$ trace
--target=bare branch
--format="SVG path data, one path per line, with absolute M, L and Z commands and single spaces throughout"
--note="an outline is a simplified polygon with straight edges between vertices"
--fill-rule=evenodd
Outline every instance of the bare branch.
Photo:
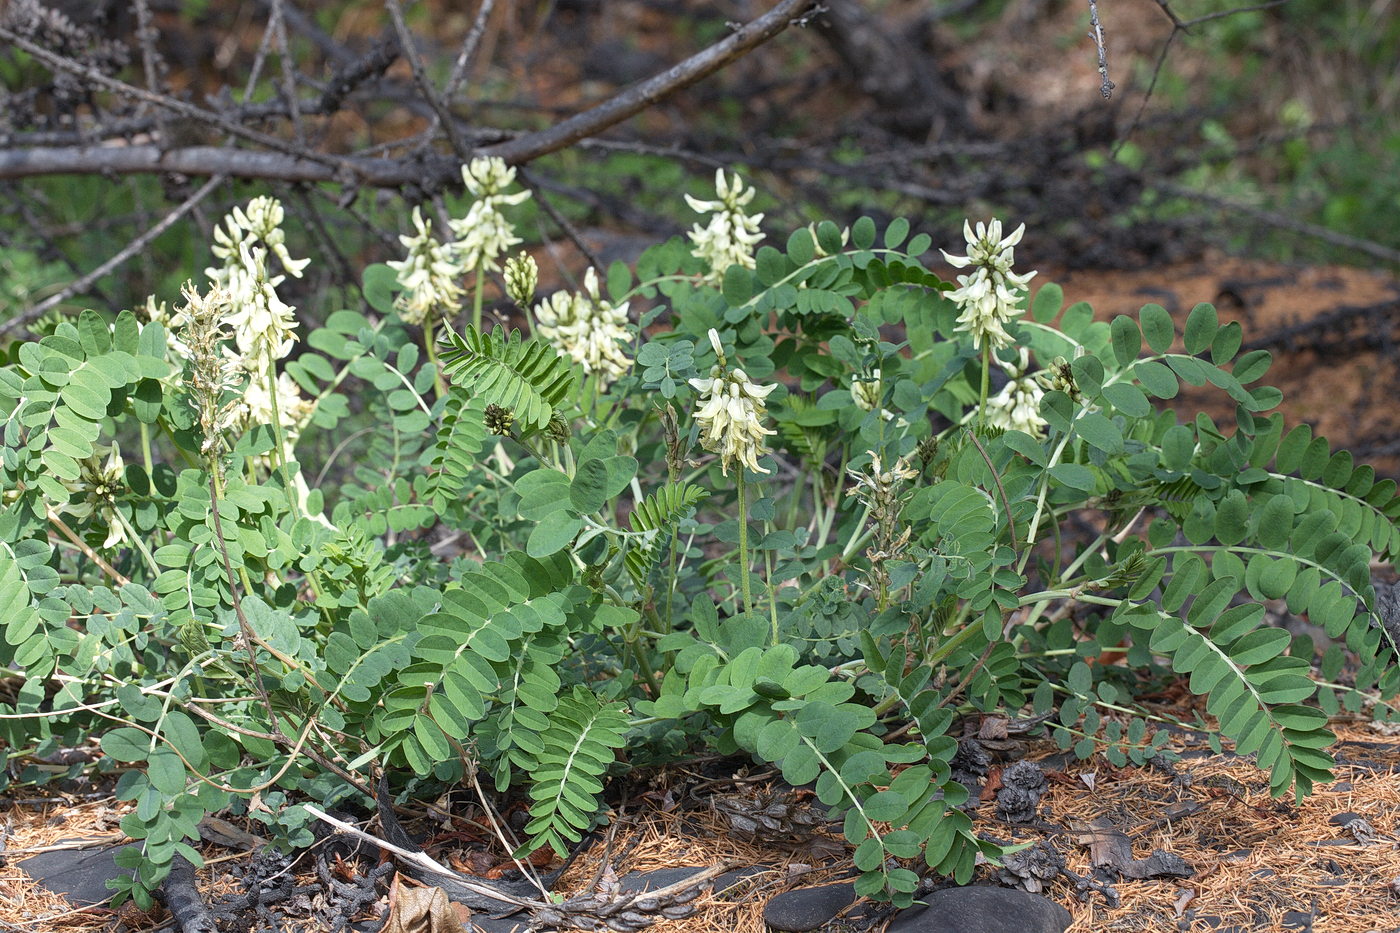
M 0 150 L 0 179 L 55 174 L 107 172 L 118 174 L 176 173 L 193 176 L 226 175 L 234 177 L 306 182 L 353 181 L 369 187 L 392 188 L 423 180 L 423 165 L 406 160 L 346 158 L 337 161 L 349 168 L 349 179 L 321 161 L 289 154 L 206 146 L 166 149 L 153 145 L 114 145 L 74 147 L 32 147 L 24 149 Z M 442 168 L 445 173 L 455 170 L 456 160 L 436 160 L 451 163 L 453 169 Z
M 50 68 L 80 77 L 94 86 L 154 105 L 213 127 L 221 131 L 276 151 L 342 169 L 351 168 L 351 163 L 340 157 L 319 153 L 236 123 L 219 114 L 163 94 L 145 90 L 108 76 L 93 68 L 51 51 L 4 27 L 0 27 L 0 39 L 4 39 Z
M 633 116 L 664 98 L 706 77 L 782 32 L 812 6 L 815 0 L 783 0 L 771 11 L 737 30 L 726 38 L 667 70 L 621 92 L 601 104 L 545 130 L 528 134 L 506 142 L 484 148 L 480 154 L 500 157 L 510 164 L 521 164 L 566 147 Z
M 606 274 L 606 267 L 598 256 L 583 240 L 579 233 L 569 221 L 558 209 L 540 187 L 536 179 L 528 172 L 521 170 L 520 179 L 532 192 L 538 204 L 570 240 L 591 265 L 601 273 Z
M 1171 0 L 1156 0 L 1158 5 L 1173 24 L 1173 28 L 1163 45 L 1143 99 L 1133 119 L 1125 131 L 1120 134 L 1113 150 L 1115 156 L 1140 124 L 1147 107 L 1153 96 L 1159 77 L 1163 70 L 1170 50 L 1178 35 L 1185 33 L 1190 34 L 1191 28 L 1199 24 L 1244 13 L 1267 10 L 1287 3 L 1291 0 L 1270 0 L 1256 5 L 1234 8 L 1183 21 L 1170 6 Z M 1100 60 L 1101 72 L 1106 82 L 1106 60 L 1102 46 L 1100 46 Z M 1097 20 L 1095 0 L 1091 0 L 1091 20 Z
M 443 92 L 443 99 L 450 102 L 457 92 L 465 79 L 470 68 L 490 16 L 495 6 L 495 0 L 483 0 L 471 29 L 466 36 L 460 49 Z
M 155 105 L 273 151 L 250 151 L 198 146 L 173 149 L 152 146 L 119 144 L 79 147 L 40 147 L 0 150 L 0 178 L 87 172 L 127 174 L 174 172 L 196 176 L 223 175 L 294 182 L 335 182 L 378 188 L 416 187 L 430 192 L 455 183 L 460 161 L 423 152 L 408 160 L 326 155 L 244 126 L 225 116 L 165 95 L 149 92 L 112 78 L 31 42 L 0 26 L 0 36 L 51 68 L 77 75 L 104 89 Z M 511 164 L 522 164 L 584 140 L 636 114 L 669 95 L 704 78 L 782 32 L 809 10 L 815 0 L 782 0 L 771 11 L 739 29 L 726 38 L 669 69 L 623 91 L 595 107 L 544 130 L 522 134 L 472 150 L 472 154 L 499 157 Z M 377 68 L 383 56 L 371 56 Z
M 159 72 L 159 56 L 154 43 L 159 36 L 152 22 L 152 15 L 148 0 L 133 0 L 132 4 L 137 20 L 137 33 L 142 55 L 143 68 L 147 89 L 154 92 L 160 91 Z
M 456 122 L 446 108 L 426 72 L 404 18 L 402 6 L 399 0 L 384 0 L 390 15 L 403 53 L 410 66 L 414 80 L 435 114 L 437 124 L 444 128 L 453 150 L 462 161 L 468 161 L 469 149 L 457 131 Z
M 1116 85 L 1109 77 L 1104 30 L 1099 19 L 1097 4 L 1097 0 L 1089 0 L 1090 18 L 1090 38 L 1095 42 L 1098 58 L 1098 70 L 1101 77 L 1101 94 L 1105 100 L 1109 100 Z

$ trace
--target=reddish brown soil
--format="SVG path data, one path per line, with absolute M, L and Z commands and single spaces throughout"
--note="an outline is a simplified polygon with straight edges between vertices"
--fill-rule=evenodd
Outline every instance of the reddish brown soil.
M 1281 409 L 1289 424 L 1306 422 L 1338 448 L 1356 448 L 1383 475 L 1400 476 L 1400 416 L 1397 347 L 1400 343 L 1400 275 L 1347 267 L 1310 267 L 1237 259 L 1214 259 L 1175 266 L 1135 271 L 1083 271 L 1041 276 L 1064 286 L 1066 302 L 1088 301 L 1102 319 L 1121 314 L 1135 315 L 1146 302 L 1160 304 L 1173 314 L 1180 330 L 1190 309 L 1200 302 L 1214 303 L 1222 320 L 1239 320 L 1246 345 L 1269 340 L 1282 330 L 1332 315 L 1338 320 L 1320 334 L 1300 334 L 1293 346 L 1272 347 L 1276 363 L 1264 381 L 1284 391 Z M 1219 391 L 1195 390 L 1178 398 L 1178 411 L 1203 404 L 1222 422 L 1232 419 L 1232 409 Z M 1319 337 L 1328 341 L 1362 336 L 1363 328 L 1388 337 L 1392 346 L 1321 352 L 1311 347 Z M 1365 456 L 1365 451 L 1389 444 L 1392 448 L 1381 456 Z M 1374 313 L 1347 316 L 1347 309 L 1375 308 Z

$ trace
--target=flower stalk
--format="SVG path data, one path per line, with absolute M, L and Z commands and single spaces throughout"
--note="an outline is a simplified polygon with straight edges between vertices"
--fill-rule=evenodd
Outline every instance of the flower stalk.
M 739 516 L 739 555 L 741 566 L 741 588 L 746 612 L 753 610 L 748 558 L 746 469 L 765 474 L 770 471 L 758 464 L 758 457 L 768 452 L 764 438 L 777 433 L 763 426 L 766 410 L 764 401 L 776 386 L 759 386 L 751 382 L 741 368 L 730 369 L 718 332 L 713 328 L 707 333 L 717 359 L 708 378 L 691 378 L 690 383 L 700 394 L 700 406 L 693 415 L 701 427 L 701 444 L 706 449 L 719 454 L 722 472 L 726 477 L 730 468 L 735 466 Z
M 736 484 L 738 503 L 738 539 L 741 589 L 745 611 L 751 614 L 754 610 L 753 600 L 751 590 L 749 557 L 748 552 L 748 518 L 746 494 L 746 484 L 742 467 L 736 474 Z

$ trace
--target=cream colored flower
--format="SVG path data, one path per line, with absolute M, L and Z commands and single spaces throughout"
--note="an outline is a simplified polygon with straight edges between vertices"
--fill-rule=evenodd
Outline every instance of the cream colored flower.
M 289 353 L 294 342 L 296 324 L 294 309 L 279 299 L 276 289 L 285 279 L 285 275 L 270 275 L 267 264 L 269 251 L 278 258 L 285 273 L 300 278 L 309 260 L 293 260 L 285 246 L 285 235 L 280 225 L 284 215 L 279 201 L 261 196 L 252 200 L 245 210 L 235 207 L 214 230 L 215 242 L 210 250 L 224 262 L 221 267 L 206 269 L 206 274 L 214 284 L 227 293 L 232 309 L 227 319 L 239 349 L 246 356 L 269 356 L 275 360 Z
M 872 411 L 879 404 L 883 391 L 881 379 L 881 370 L 876 368 L 871 373 L 869 378 L 853 378 L 850 389 L 852 400 L 856 407 L 864 411 Z
M 995 360 L 1008 374 L 1008 382 L 997 394 L 988 398 L 986 405 L 986 421 L 989 426 L 1006 430 L 1018 430 L 1035 437 L 1042 437 L 1047 423 L 1040 415 L 1039 408 L 1047 387 L 1053 380 L 1051 371 L 1030 372 L 1030 355 L 1028 349 L 1020 348 L 1018 366 Z M 970 420 L 977 415 L 972 410 L 964 421 Z
M 239 242 L 246 239 L 259 240 L 276 256 L 287 273 L 295 277 L 300 277 L 310 259 L 294 260 L 285 247 L 285 233 L 281 226 L 284 219 L 284 209 L 277 199 L 265 196 L 251 200 L 245 209 L 234 207 L 225 221 L 229 229 L 228 235 L 220 238 L 222 231 L 216 227 L 215 233 L 216 245 L 213 250 L 216 256 L 227 259 Z
M 518 307 L 524 309 L 531 303 L 538 285 L 539 275 L 538 265 L 532 256 L 522 250 L 517 256 L 507 260 L 504 270 L 507 294 Z
M 477 158 L 461 168 L 466 189 L 476 197 L 465 218 L 451 220 L 450 225 L 457 239 L 452 245 L 459 263 L 467 270 L 499 270 L 496 260 L 512 246 L 523 241 L 514 234 L 514 228 L 501 211 L 503 206 L 520 204 L 531 196 L 529 191 L 524 190 L 508 195 L 504 190 L 515 181 L 516 171 L 499 158 Z
M 590 267 L 585 274 L 585 294 L 576 294 L 560 291 L 538 304 L 534 311 L 538 333 L 558 349 L 583 367 L 586 373 L 597 374 L 604 387 L 626 373 L 632 363 L 623 348 L 632 337 L 626 327 L 629 302 L 614 306 L 601 296 L 596 271 Z
M 956 268 L 975 267 L 972 274 L 956 277 L 962 287 L 946 295 L 962 309 L 955 330 L 972 333 L 975 348 L 987 343 L 995 350 L 1011 345 L 1014 341 L 1004 326 L 1020 313 L 1016 306 L 1035 272 L 1017 275 L 1011 271 L 1014 260 L 1014 246 L 1021 241 L 1025 228 L 1024 224 L 1003 239 L 1001 221 L 994 219 L 988 224 L 978 223 L 976 231 L 965 220 L 964 233 L 968 248 L 968 256 L 955 256 L 943 251 L 944 259 Z
M 759 466 L 757 458 L 769 452 L 764 438 L 777 433 L 762 426 L 766 413 L 765 399 L 775 389 L 775 385 L 759 386 L 751 382 L 742 369 L 726 370 L 722 350 L 717 350 L 720 361 L 711 370 L 709 377 L 690 379 L 690 383 L 699 393 L 699 406 L 693 415 L 701 428 L 700 442 L 704 448 L 720 456 L 722 472 L 727 475 L 729 468 L 736 463 L 756 473 L 769 473 L 767 469 Z M 720 347 L 717 331 L 710 329 L 709 334 L 712 345 Z
M 692 253 L 706 263 L 710 270 L 705 277 L 706 282 L 721 283 L 728 266 L 735 264 L 751 269 L 755 267 L 754 248 L 764 238 L 758 227 L 765 214 L 747 215 L 743 209 L 755 198 L 756 190 L 752 188 L 745 189 L 743 181 L 737 173 L 727 182 L 723 169 L 716 169 L 716 200 L 701 200 L 685 194 L 685 200 L 692 209 L 700 213 L 711 213 L 708 224 L 702 227 L 698 222 L 687 235 L 694 245 Z
M 226 267 L 226 284 L 232 308 L 226 319 L 233 332 L 235 343 L 247 359 L 281 359 L 290 352 L 295 342 L 297 323 L 293 307 L 282 301 L 275 290 L 284 277 L 268 278 L 266 266 L 266 251 L 245 241 L 239 247 L 240 263 Z
M 990 426 L 1007 430 L 1018 430 L 1035 437 L 1043 436 L 1046 422 L 1040 415 L 1039 410 L 1044 391 L 1037 379 L 1028 375 L 1010 380 L 999 393 L 987 400 L 987 422 Z
M 412 219 L 417 232 L 414 236 L 401 235 L 399 239 L 409 252 L 402 261 L 391 261 L 385 264 L 396 271 L 398 281 L 403 290 L 394 303 L 405 323 L 420 325 L 450 313 L 460 305 L 458 299 L 466 292 L 457 284 L 466 270 L 456 258 L 456 250 L 433 237 L 431 231 L 432 223 L 422 217 L 420 206 L 415 206 Z
M 116 498 L 118 493 L 125 488 L 124 463 L 116 446 L 106 447 L 94 445 L 93 455 L 79 462 L 80 474 L 78 480 L 64 480 L 63 485 L 76 497 L 65 503 L 51 507 L 55 513 L 66 514 L 80 521 L 96 518 L 105 523 L 107 535 L 101 546 L 104 550 L 115 547 L 128 539 L 125 522 L 116 514 Z

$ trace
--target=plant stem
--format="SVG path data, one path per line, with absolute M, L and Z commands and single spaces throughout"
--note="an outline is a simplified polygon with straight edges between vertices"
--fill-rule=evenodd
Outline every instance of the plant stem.
M 295 518 L 302 517 L 288 466 L 285 435 L 281 420 L 277 394 L 276 368 L 269 352 L 266 376 L 272 414 L 275 443 L 274 463 L 279 468 L 287 497 L 291 514 Z
M 124 586 L 130 583 L 129 579 L 115 569 L 104 559 L 99 555 L 62 520 L 57 513 L 50 508 L 47 512 L 47 519 L 57 529 L 87 557 L 114 581 L 119 585 Z
M 480 334 L 482 325 L 483 297 L 483 281 L 484 261 L 479 263 L 475 271 L 476 275 L 473 303 L 473 311 L 472 324 L 477 333 Z
M 673 627 L 673 604 L 676 587 L 678 532 L 673 530 L 670 536 L 669 549 L 669 556 L 665 605 L 665 617 L 660 628 L 663 633 L 669 634 Z
M 141 555 L 147 566 L 154 576 L 159 576 L 161 571 L 145 542 L 120 509 L 114 506 L 111 511 L 133 545 Z
M 218 474 L 218 465 L 211 456 L 208 466 L 211 523 L 215 541 L 221 557 L 229 590 L 229 595 L 246 652 L 253 683 L 268 717 L 269 723 L 274 730 L 282 731 L 277 714 L 265 685 L 262 671 L 258 663 L 256 646 L 261 643 L 244 613 L 241 602 L 223 531 L 218 505 L 222 490 Z
M 746 487 L 744 470 L 741 465 L 737 470 L 737 484 L 739 523 L 739 547 L 741 586 L 745 611 L 749 613 L 753 613 L 753 605 L 749 575 L 748 541 Z
M 140 434 L 144 466 L 148 477 L 152 476 L 153 472 L 153 457 L 151 443 L 150 427 L 146 422 L 140 421 Z
M 981 623 L 966 623 L 959 631 L 928 654 L 921 663 L 934 667 L 949 656 L 965 642 L 981 631 Z M 872 709 L 877 717 L 882 716 L 903 701 L 899 694 L 895 693 L 876 704 Z
M 990 343 L 984 342 L 982 349 L 982 361 L 981 382 L 979 396 L 979 425 L 985 430 L 987 423 L 987 402 L 989 389 Z
M 780 641 L 780 632 L 777 608 L 777 589 L 773 582 L 772 551 L 764 551 L 765 572 L 769 599 L 772 643 L 775 647 Z

